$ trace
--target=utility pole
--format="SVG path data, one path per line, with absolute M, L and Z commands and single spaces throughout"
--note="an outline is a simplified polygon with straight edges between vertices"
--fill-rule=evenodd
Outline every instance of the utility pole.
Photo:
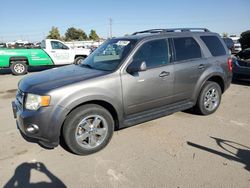
M 111 17 L 109 20 L 109 37 L 112 38 L 112 23 L 113 21 Z

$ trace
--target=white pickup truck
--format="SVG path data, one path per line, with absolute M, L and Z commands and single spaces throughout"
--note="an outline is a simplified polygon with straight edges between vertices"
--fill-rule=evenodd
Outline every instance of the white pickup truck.
M 75 49 L 71 48 L 61 41 L 52 39 L 46 39 L 41 42 L 41 49 L 10 49 L 6 48 L 0 49 L 0 68 L 7 68 L 9 67 L 14 75 L 21 75 L 26 74 L 29 66 L 58 65 L 73 64 L 71 63 L 79 64 L 85 58 L 90 54 L 91 50 L 82 48 Z
M 73 63 L 78 64 L 85 58 L 90 54 L 91 50 L 86 48 L 71 48 L 67 45 L 61 41 L 52 39 L 46 39 L 41 42 L 41 47 L 51 58 L 56 65 L 65 64 L 69 64 Z

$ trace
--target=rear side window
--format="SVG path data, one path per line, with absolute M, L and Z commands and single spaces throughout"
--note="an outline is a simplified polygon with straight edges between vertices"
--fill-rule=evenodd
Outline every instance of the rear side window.
M 42 49 L 46 49 L 46 44 L 44 40 L 43 40 L 40 45 L 40 46 Z
M 225 49 L 223 45 L 217 36 L 203 36 L 199 37 L 201 38 L 208 48 L 210 52 L 212 55 L 213 56 L 221 56 L 226 54 L 226 53 Z
M 186 37 L 182 38 L 173 38 L 174 46 L 175 46 L 176 60 L 177 61 L 187 60 L 192 59 L 201 58 L 201 50 L 199 44 L 191 37 Z

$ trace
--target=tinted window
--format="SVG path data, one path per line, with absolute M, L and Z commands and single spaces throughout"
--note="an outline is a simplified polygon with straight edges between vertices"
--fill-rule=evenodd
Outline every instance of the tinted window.
M 46 49 L 46 44 L 44 40 L 43 40 L 40 45 L 40 46 L 42 49 Z
M 147 68 L 151 68 L 161 66 L 166 64 L 169 63 L 168 56 L 168 45 L 166 40 L 162 39 L 163 40 L 157 40 L 148 42 L 142 45 L 136 53 L 133 58 L 133 62 L 136 63 L 141 63 L 144 61 L 146 62 Z
M 183 38 L 173 38 L 175 49 L 176 57 L 176 61 L 188 60 L 189 59 L 201 58 L 201 51 L 200 47 L 196 41 L 191 37 L 187 37 Z
M 223 45 L 217 36 L 201 36 L 201 38 L 208 48 L 212 55 L 213 56 L 218 56 L 225 55 L 226 53 L 225 49 L 224 49 Z

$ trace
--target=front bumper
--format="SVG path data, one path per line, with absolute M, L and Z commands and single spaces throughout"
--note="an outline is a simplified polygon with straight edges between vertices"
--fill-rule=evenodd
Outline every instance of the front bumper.
M 48 148 L 53 148 L 57 146 L 58 146 L 60 139 L 59 140 L 61 127 L 63 123 L 65 117 L 63 111 L 64 113 L 64 108 L 63 108 L 59 106 L 55 108 L 52 106 L 41 108 L 36 111 L 26 110 L 21 107 L 17 100 L 16 100 L 12 102 L 12 106 L 14 118 L 16 119 L 18 129 L 19 129 L 21 133 L 25 138 L 29 138 L 33 141 L 35 140 L 34 139 L 41 144 Z M 34 127 L 35 126 L 37 130 L 35 131 L 30 131 L 32 126 Z

